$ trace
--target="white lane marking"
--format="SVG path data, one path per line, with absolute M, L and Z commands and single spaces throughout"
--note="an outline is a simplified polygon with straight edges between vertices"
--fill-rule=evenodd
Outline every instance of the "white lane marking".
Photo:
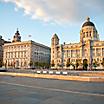
M 49 88 L 45 87 L 33 86 L 20 84 L 12 83 L 1 81 L 0 83 L 7 84 L 15 86 L 17 86 L 29 88 L 32 88 L 36 89 L 34 88 L 38 89 L 51 91 L 55 91 L 56 92 L 57 91 L 58 92 L 71 93 L 76 94 L 85 95 L 96 96 L 100 96 L 104 97 L 104 94 L 96 93 L 83 92 L 77 91 L 65 90 L 59 89 Z

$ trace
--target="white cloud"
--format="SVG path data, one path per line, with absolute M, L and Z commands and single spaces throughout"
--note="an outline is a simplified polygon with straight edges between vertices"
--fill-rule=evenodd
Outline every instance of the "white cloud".
M 98 16 L 102 15 L 104 8 L 104 0 L 85 0 L 87 1 L 83 0 L 1 0 L 5 2 L 10 2 L 15 4 L 16 5 L 16 9 L 14 10 L 18 11 L 17 10 L 22 8 L 23 9 L 25 14 L 28 15 L 29 15 L 33 18 L 31 19 L 37 19 L 42 20 L 46 22 L 56 22 L 60 23 L 61 22 L 66 22 L 67 24 L 67 22 L 71 23 L 73 20 L 73 22 L 76 21 L 80 21 L 81 19 L 86 17 L 87 16 L 91 16 L 91 15 L 93 16 L 100 15 Z

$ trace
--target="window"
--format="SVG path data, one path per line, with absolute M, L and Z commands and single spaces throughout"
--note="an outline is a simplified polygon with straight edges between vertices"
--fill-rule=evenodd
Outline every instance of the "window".
M 83 32 L 83 38 L 85 38 L 85 32 Z
M 88 32 L 86 32 L 86 37 L 88 37 Z
M 95 49 L 93 49 L 92 52 L 93 56 L 95 56 Z
M 96 50 L 96 56 L 101 56 L 101 50 L 102 49 L 98 48 Z
M 97 61 L 99 61 L 99 58 L 97 58 Z
M 76 57 L 76 50 L 71 50 L 71 57 Z
M 104 56 L 104 48 L 102 48 L 102 56 Z

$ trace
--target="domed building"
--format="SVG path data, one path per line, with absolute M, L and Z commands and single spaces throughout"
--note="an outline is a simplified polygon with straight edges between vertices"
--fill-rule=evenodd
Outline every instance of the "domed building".
M 58 34 L 54 34 L 51 40 L 51 68 L 64 68 L 68 69 L 72 68 L 77 69 L 86 69 L 99 68 L 103 67 L 104 59 L 104 41 L 100 41 L 99 39 L 99 35 L 95 26 L 93 22 L 91 22 L 89 17 L 88 16 L 86 20 L 83 24 L 80 31 L 80 42 L 78 43 L 63 44 L 59 44 L 59 39 L 57 35 Z

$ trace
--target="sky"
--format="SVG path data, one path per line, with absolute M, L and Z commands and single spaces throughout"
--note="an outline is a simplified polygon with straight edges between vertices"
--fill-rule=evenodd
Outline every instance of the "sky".
M 55 35 L 55 32 L 58 36 L 60 40 L 60 44 L 63 44 L 63 42 L 70 43 L 75 43 L 79 42 L 80 34 L 80 30 L 83 24 L 88 16 L 90 17 L 90 19 L 95 25 L 100 37 L 100 40 L 104 40 L 104 0 L 0 0 L 0 35 L 6 40 L 12 40 L 15 33 L 18 27 L 23 42 L 24 41 L 32 40 L 48 46 L 52 45 L 51 44 L 51 39 L 54 33 Z M 31 35 L 31 37 L 28 36 Z

